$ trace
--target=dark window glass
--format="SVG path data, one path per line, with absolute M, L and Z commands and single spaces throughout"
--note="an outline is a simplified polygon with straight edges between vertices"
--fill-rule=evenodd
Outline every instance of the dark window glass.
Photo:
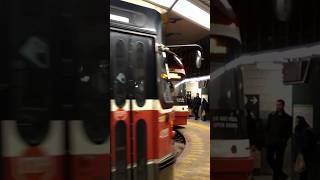
M 18 131 L 22 139 L 29 145 L 39 145 L 47 136 L 51 114 L 51 87 L 52 83 L 51 74 L 51 66 L 49 56 L 49 47 L 46 41 L 40 37 L 30 36 L 22 45 L 19 58 L 12 61 L 11 67 L 12 72 L 11 81 L 12 117 L 17 120 L 17 125 Z M 29 47 L 34 47 L 34 51 L 30 53 Z
M 79 79 L 80 85 L 78 89 L 79 93 L 78 99 L 79 113 L 80 117 L 79 118 L 83 120 L 83 124 L 86 134 L 91 141 L 97 144 L 100 144 L 105 142 L 109 133 L 108 129 L 109 125 L 108 121 L 109 117 L 107 110 L 108 106 L 107 102 L 108 92 L 109 88 L 108 87 L 107 62 L 105 59 L 93 58 L 89 60 L 89 57 L 83 57 L 82 61 L 82 65 L 80 67 L 80 74 Z
M 126 136 L 127 138 L 126 129 L 126 124 L 123 122 L 125 121 L 118 121 L 115 128 L 115 141 L 116 145 L 115 149 L 116 163 L 116 175 L 115 179 L 120 180 L 126 180 L 128 179 L 127 172 L 127 158 L 126 160 L 127 154 L 127 149 Z
M 137 174 L 139 180 L 147 180 L 147 128 L 146 124 L 144 120 L 139 120 L 137 123 L 136 131 L 137 131 L 137 171 L 138 171 Z
M 158 66 L 159 82 L 158 86 L 159 90 L 159 97 L 161 104 L 164 109 L 172 108 L 174 102 L 172 97 L 173 89 L 172 83 L 165 77 L 169 77 L 168 76 L 167 72 L 169 72 L 168 65 L 167 68 L 164 59 L 161 55 L 158 55 Z
M 128 52 L 124 41 L 120 39 L 117 39 L 115 45 L 114 53 L 115 53 L 114 59 L 112 59 L 112 65 L 113 63 L 112 69 L 113 73 L 113 92 L 116 103 L 119 107 L 123 107 L 124 106 L 127 95 L 127 82 L 126 71 L 128 58 L 127 56 L 127 52 Z
M 136 101 L 138 106 L 142 107 L 144 105 L 145 101 L 145 87 L 146 81 L 145 83 L 145 78 L 146 66 L 145 68 L 146 61 L 146 57 L 145 46 L 143 42 L 138 41 L 136 44 L 134 64 L 134 82 L 134 89 Z
M 186 93 L 185 84 L 183 84 L 181 85 L 176 88 L 175 87 L 174 94 L 174 104 L 177 105 L 187 105 L 186 97 Z

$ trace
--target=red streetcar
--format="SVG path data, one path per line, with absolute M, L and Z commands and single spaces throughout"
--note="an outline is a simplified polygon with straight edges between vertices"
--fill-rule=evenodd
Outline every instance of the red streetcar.
M 172 109 L 174 101 L 172 95 L 172 84 L 168 78 L 169 68 L 166 53 L 170 51 L 162 43 L 162 30 L 160 14 L 156 11 L 143 7 L 119 1 L 111 1 L 110 18 L 110 50 L 111 54 L 110 61 L 112 94 L 111 103 L 111 161 L 112 179 L 117 180 L 121 180 L 134 179 L 139 180 L 166 179 L 166 180 L 173 179 L 173 164 L 175 161 L 175 153 L 172 144 L 173 131 L 172 128 L 172 123 L 174 116 Z
M 182 84 L 182 85 L 175 87 L 173 96 L 174 98 L 174 103 L 173 110 L 175 114 L 175 117 L 173 122 L 174 126 L 185 125 L 187 125 L 187 121 L 189 114 L 188 105 L 186 99 L 186 93 L 185 84 Z M 174 86 L 175 86 L 185 78 L 185 72 L 182 62 L 181 64 L 177 64 L 172 68 L 171 68 L 169 76 L 171 81 L 172 81 Z

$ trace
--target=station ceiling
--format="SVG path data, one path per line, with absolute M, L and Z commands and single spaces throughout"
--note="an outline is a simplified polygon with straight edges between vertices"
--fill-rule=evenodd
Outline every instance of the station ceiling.
M 268 50 L 302 45 L 317 42 L 320 40 L 320 13 L 319 9 L 320 5 L 320 0 L 268 0 L 229 0 L 229 1 L 238 17 L 240 22 L 240 28 L 242 43 L 242 53 L 263 51 Z
M 164 26 L 164 32 L 163 30 L 165 36 L 166 44 L 170 45 L 177 44 L 188 44 L 195 43 L 201 45 L 203 49 L 203 57 L 204 59 L 201 68 L 199 69 L 196 68 L 195 59 L 195 51 L 187 48 L 183 49 L 177 51 L 177 54 L 181 57 L 185 68 L 187 78 L 193 77 L 197 77 L 207 75 L 210 73 L 209 59 L 209 37 L 210 31 L 180 16 L 171 10 L 168 15 L 170 20 L 168 27 Z M 204 9 L 210 11 L 210 0 L 193 0 L 192 2 Z
M 204 59 L 202 67 L 200 69 L 196 69 L 194 51 L 190 48 L 178 50 L 177 54 L 181 57 L 185 67 L 187 77 L 194 77 L 201 76 L 209 74 L 209 60 L 205 59 L 209 56 L 209 52 L 206 50 L 209 49 L 209 38 L 210 30 L 202 27 L 201 26 L 178 14 L 171 10 L 169 10 L 154 3 L 152 3 L 152 0 L 123 0 L 125 1 L 154 9 L 161 13 L 163 22 L 163 30 L 164 40 L 166 45 L 189 44 L 193 44 L 195 43 L 200 45 L 204 48 L 203 55 Z M 210 12 L 210 0 L 190 0 L 191 2 L 207 12 Z

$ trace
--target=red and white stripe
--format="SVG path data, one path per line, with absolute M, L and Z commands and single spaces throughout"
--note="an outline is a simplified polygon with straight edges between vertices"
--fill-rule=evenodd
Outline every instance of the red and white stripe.
M 248 139 L 234 139 L 230 140 L 222 139 L 220 139 L 215 140 L 211 140 L 211 158 L 239 158 L 250 157 L 250 151 L 249 147 L 250 147 Z M 232 151 L 233 145 L 236 149 L 236 151 L 234 152 Z
M 40 145 L 36 146 L 30 146 L 23 140 L 18 131 L 17 125 L 17 121 L 13 120 L 5 120 L 1 122 L 2 139 L 2 143 L 1 145 L 3 153 L 4 173 L 4 179 L 9 180 L 49 180 L 62 179 L 64 175 L 64 171 L 63 166 L 64 166 L 65 146 L 65 125 L 64 121 L 59 121 L 57 120 L 49 122 L 49 129 L 44 140 Z

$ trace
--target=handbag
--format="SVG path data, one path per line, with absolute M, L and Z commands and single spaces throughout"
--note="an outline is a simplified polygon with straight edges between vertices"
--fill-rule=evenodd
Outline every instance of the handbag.
M 304 158 L 302 154 L 300 153 L 299 153 L 296 159 L 294 169 L 297 173 L 301 173 L 306 170 L 306 166 Z
M 202 116 L 205 116 L 206 115 L 205 111 L 202 111 Z

